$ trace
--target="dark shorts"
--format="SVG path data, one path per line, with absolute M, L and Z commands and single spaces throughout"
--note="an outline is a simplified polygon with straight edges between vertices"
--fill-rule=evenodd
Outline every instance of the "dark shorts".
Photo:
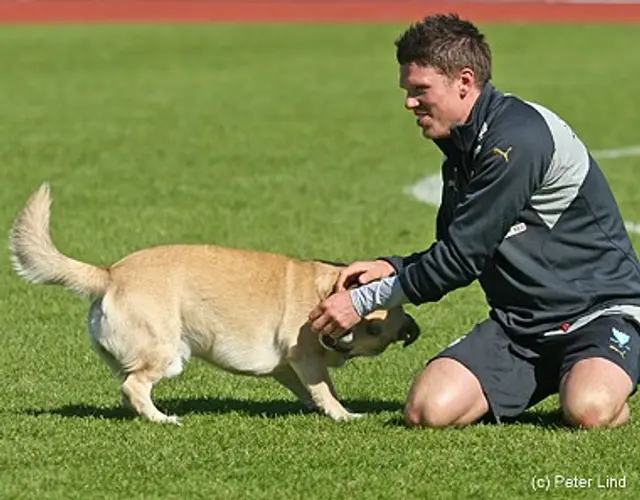
M 455 359 L 469 369 L 479 380 L 489 404 L 491 416 L 498 422 L 503 418 L 515 417 L 552 394 L 558 393 L 561 379 L 575 363 L 583 359 L 595 357 L 605 358 L 619 366 L 627 373 L 633 382 L 634 393 L 640 378 L 640 326 L 632 320 L 618 315 L 606 315 L 595 319 L 579 329 L 567 334 L 535 340 L 510 338 L 498 323 L 490 319 L 476 325 L 471 332 L 454 342 L 431 360 L 444 357 Z

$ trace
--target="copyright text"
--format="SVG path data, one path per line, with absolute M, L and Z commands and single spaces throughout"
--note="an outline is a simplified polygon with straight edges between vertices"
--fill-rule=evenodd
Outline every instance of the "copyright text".
M 600 475 L 586 476 L 553 474 L 546 474 L 544 475 L 536 475 L 532 477 L 530 485 L 534 491 L 548 491 L 552 489 L 624 489 L 628 486 L 627 475 Z

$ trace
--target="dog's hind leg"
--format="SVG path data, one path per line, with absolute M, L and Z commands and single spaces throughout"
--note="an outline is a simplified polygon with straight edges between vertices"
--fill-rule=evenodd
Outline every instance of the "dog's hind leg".
M 172 321 L 172 317 L 152 308 L 133 308 L 130 304 L 134 301 L 116 303 L 112 297 L 106 296 L 104 300 L 93 303 L 89 317 L 89 327 L 93 345 L 109 365 L 115 373 L 123 377 L 124 381 L 121 388 L 123 404 L 150 421 L 157 422 L 179 424 L 178 417 L 165 415 L 154 404 L 151 397 L 153 385 L 165 377 L 177 376 L 182 370 L 183 364 L 188 358 L 188 347 L 181 342 L 180 333 L 180 325 Z

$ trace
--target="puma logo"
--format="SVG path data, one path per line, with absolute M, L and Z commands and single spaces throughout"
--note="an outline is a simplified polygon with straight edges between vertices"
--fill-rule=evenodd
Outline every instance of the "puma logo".
M 617 352 L 622 358 L 625 358 L 626 351 L 622 351 L 613 346 L 610 345 L 609 348 L 613 351 Z
M 511 145 L 506 151 L 504 151 L 497 147 L 493 148 L 493 152 L 498 155 L 502 156 L 507 164 L 509 161 L 509 153 L 510 153 L 512 149 Z

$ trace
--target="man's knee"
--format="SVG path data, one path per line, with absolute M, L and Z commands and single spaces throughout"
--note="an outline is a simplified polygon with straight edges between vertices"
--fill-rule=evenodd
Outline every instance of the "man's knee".
M 573 398 L 570 403 L 563 405 L 563 413 L 570 424 L 584 428 L 590 428 L 609 427 L 613 424 L 622 425 L 628 420 L 628 409 L 626 403 L 621 408 L 606 395 L 594 391 Z M 617 418 L 625 411 L 627 415 L 626 419 Z
M 584 428 L 616 427 L 625 424 L 629 419 L 629 410 L 626 400 L 632 389 L 632 384 L 624 371 L 610 361 L 600 358 L 590 358 L 577 363 L 564 378 L 561 385 L 561 398 L 563 414 L 570 424 Z
M 414 382 L 404 412 L 406 425 L 410 427 L 422 427 L 441 428 L 451 426 L 462 426 L 470 424 L 481 418 L 488 410 L 488 406 L 479 382 L 475 376 L 459 362 L 448 358 L 440 358 L 430 363 Z
M 414 399 L 407 402 L 404 413 L 406 425 L 410 427 L 419 427 L 442 428 L 456 424 L 457 415 L 451 411 L 451 406 L 440 393 L 435 395 L 427 396 L 421 399 Z

